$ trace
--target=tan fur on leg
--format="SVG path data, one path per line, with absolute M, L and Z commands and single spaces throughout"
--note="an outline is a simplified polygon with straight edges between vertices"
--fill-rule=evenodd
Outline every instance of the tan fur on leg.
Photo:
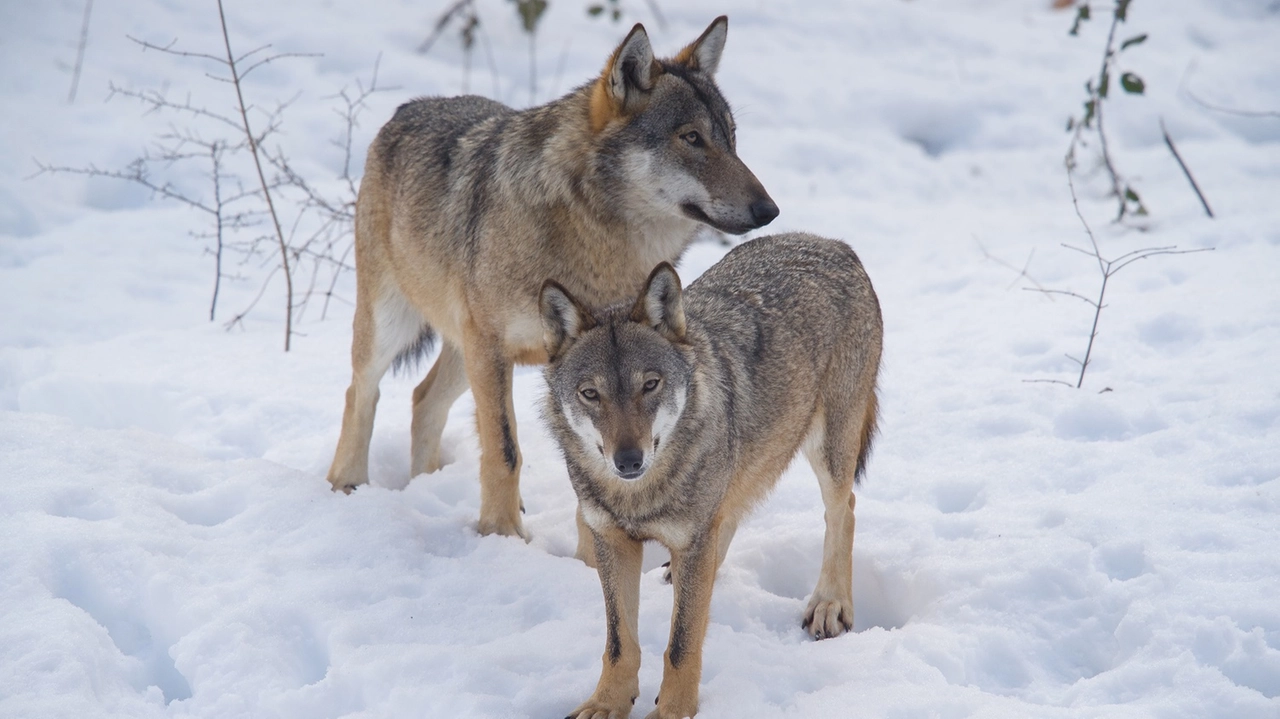
M 626 719 L 639 693 L 638 676 L 641 655 L 638 640 L 638 607 L 643 545 L 615 528 L 608 528 L 602 533 L 591 535 L 599 565 L 605 569 L 601 571 L 600 578 L 605 597 L 607 621 L 607 640 L 602 662 L 602 672 L 595 691 L 591 697 L 571 713 L 567 719 Z
M 451 343 L 445 342 L 435 363 L 426 377 L 414 390 L 411 436 L 411 454 L 410 476 L 434 472 L 441 468 L 440 441 L 450 407 L 468 387 L 465 364 L 462 352 Z
M 476 404 L 476 419 L 481 451 L 480 473 L 481 503 L 478 530 L 481 534 L 498 534 L 528 538 L 522 525 L 520 496 L 518 484 L 521 461 L 510 389 L 514 365 L 505 358 L 492 352 L 501 345 L 496 341 L 473 331 L 467 333 L 464 352 L 467 375 Z

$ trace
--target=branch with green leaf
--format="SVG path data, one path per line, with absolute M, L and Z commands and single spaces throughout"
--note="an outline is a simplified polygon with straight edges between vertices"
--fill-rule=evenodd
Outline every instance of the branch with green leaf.
M 1068 170 L 1074 170 L 1078 164 L 1077 149 L 1088 145 L 1084 132 L 1095 130 L 1099 140 L 1101 158 L 1111 183 L 1113 195 L 1117 198 L 1118 208 L 1115 220 L 1120 221 L 1127 215 L 1145 216 L 1148 212 L 1138 193 L 1116 169 L 1108 143 L 1104 122 L 1103 108 L 1111 89 L 1111 80 L 1118 70 L 1116 65 L 1121 53 L 1146 41 L 1149 36 L 1144 33 L 1129 37 L 1116 46 L 1116 37 L 1119 26 L 1126 21 L 1131 0 L 1116 0 L 1102 60 L 1097 76 L 1086 80 L 1085 87 L 1087 93 L 1081 116 L 1068 118 L 1067 129 L 1072 135 L 1065 160 Z M 1125 93 L 1140 95 L 1145 94 L 1145 82 L 1133 71 L 1121 71 L 1117 82 Z M 1082 24 L 1093 17 L 1092 6 L 1087 3 L 1079 6 L 1069 34 L 1077 37 Z

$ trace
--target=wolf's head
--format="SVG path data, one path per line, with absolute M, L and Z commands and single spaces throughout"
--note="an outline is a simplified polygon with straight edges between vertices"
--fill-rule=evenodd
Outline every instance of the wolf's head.
M 563 416 L 578 441 L 578 447 L 563 446 L 565 453 L 576 452 L 585 461 L 626 482 L 641 479 L 684 412 L 692 370 L 685 343 L 685 323 L 679 278 L 670 264 L 662 263 L 651 274 L 643 291 L 630 307 L 624 305 L 593 312 L 551 279 L 543 284 L 540 301 L 546 347 L 551 361 L 544 372 L 551 392 L 549 411 Z
M 655 58 L 644 26 L 637 24 L 611 57 L 591 89 L 590 116 L 591 129 L 601 137 L 602 160 L 619 168 L 626 191 L 619 199 L 640 212 L 681 215 L 728 233 L 739 234 L 769 224 L 780 212 L 759 181 L 737 156 L 733 113 L 713 80 L 727 35 L 727 17 L 721 16 L 696 40 L 668 61 Z

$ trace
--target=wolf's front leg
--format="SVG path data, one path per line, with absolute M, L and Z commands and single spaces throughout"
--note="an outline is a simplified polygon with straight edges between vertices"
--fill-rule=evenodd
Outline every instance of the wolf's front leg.
M 669 644 L 664 656 L 664 671 L 656 708 L 646 719 L 680 719 L 694 716 L 697 711 L 703 644 L 706 632 L 712 590 L 718 559 L 718 541 L 714 529 L 684 550 L 673 550 L 671 563 L 674 603 Z
M 585 520 L 581 503 L 579 503 L 576 513 L 576 523 L 578 534 L 578 542 L 575 557 L 581 560 L 589 567 L 597 568 L 597 560 L 593 535 L 589 526 Z
M 472 390 L 476 406 L 476 419 L 481 451 L 480 473 L 481 501 L 478 530 L 482 534 L 498 534 L 528 538 L 524 531 L 521 516 L 522 504 L 519 492 L 519 477 L 521 458 L 516 436 L 516 428 L 511 392 L 513 363 L 504 356 L 501 338 L 472 329 L 466 332 L 464 351 L 467 378 Z
M 643 545 L 616 528 L 608 527 L 602 531 L 592 530 L 599 575 L 604 593 L 607 624 L 607 640 L 602 662 L 602 672 L 595 691 L 589 699 L 571 713 L 566 719 L 626 719 L 639 694 L 638 675 L 641 660 L 638 639 L 638 607 Z

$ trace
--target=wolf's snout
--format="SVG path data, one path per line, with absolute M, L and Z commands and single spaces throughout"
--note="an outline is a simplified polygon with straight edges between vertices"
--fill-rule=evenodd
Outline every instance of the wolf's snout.
M 642 473 L 644 456 L 644 452 L 639 449 L 627 449 L 616 452 L 613 457 L 614 465 L 617 472 L 623 479 L 635 479 Z
M 779 207 L 770 199 L 766 198 L 753 202 L 750 206 L 751 215 L 757 227 L 761 227 L 768 224 L 779 215 Z

